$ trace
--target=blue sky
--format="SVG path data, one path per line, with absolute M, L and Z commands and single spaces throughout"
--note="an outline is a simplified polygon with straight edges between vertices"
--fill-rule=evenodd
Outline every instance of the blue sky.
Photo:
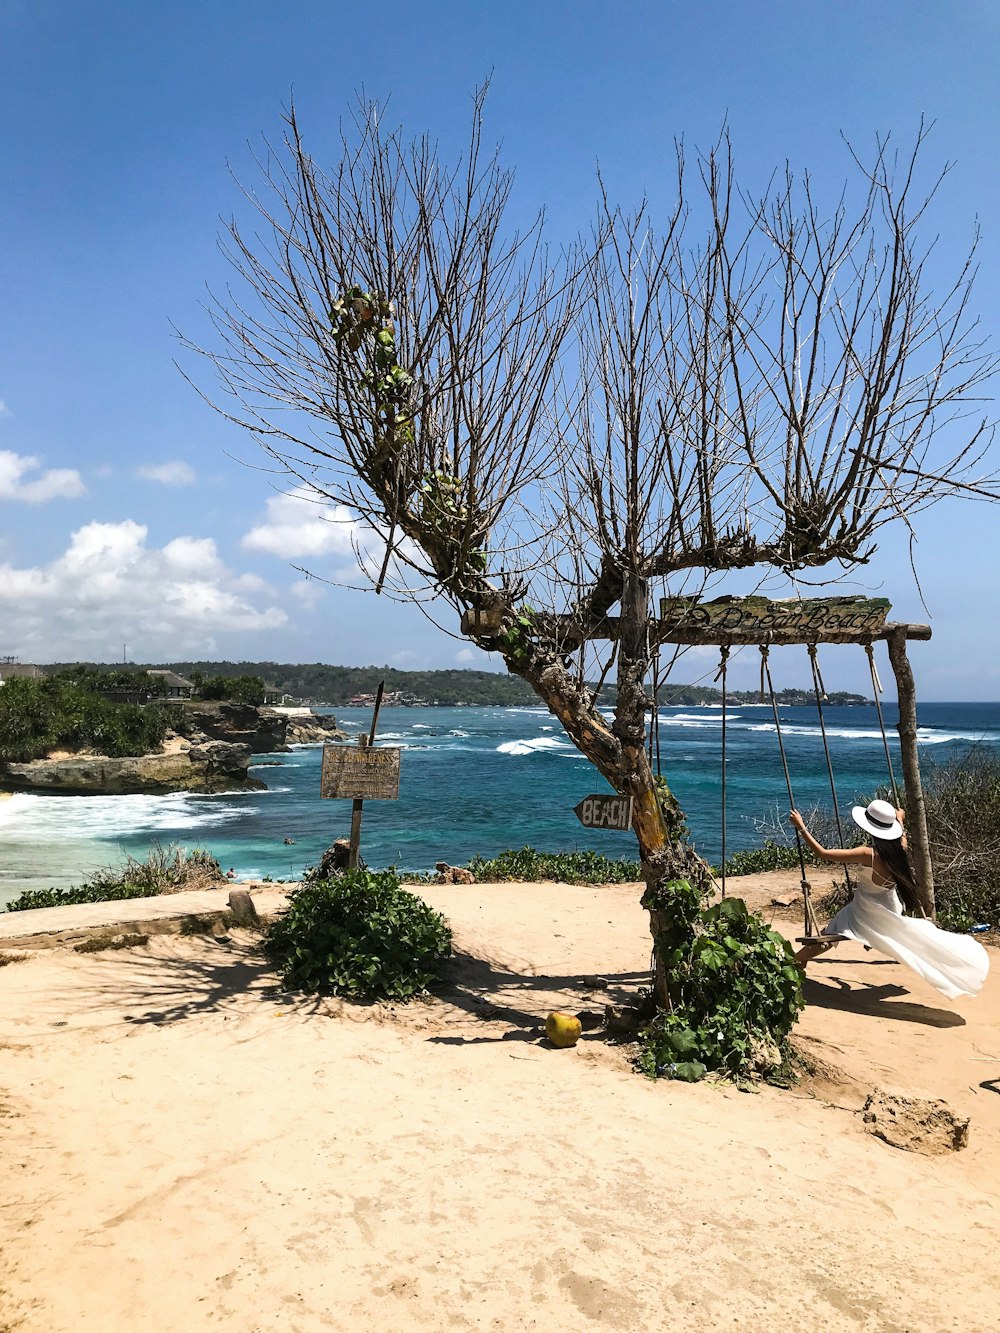
M 990 0 L 761 3 L 427 3 L 411 6 L 241 0 L 134 4 L 7 0 L 0 11 L 0 113 L 4 127 L 0 227 L 0 651 L 39 661 L 87 658 L 156 660 L 196 656 L 434 667 L 489 664 L 408 606 L 303 580 L 292 562 L 334 577 L 350 559 L 273 489 L 251 442 L 208 410 L 178 372 L 172 324 L 205 341 L 204 287 L 224 285 L 227 273 L 216 247 L 220 218 L 241 207 L 228 167 L 251 179 L 251 145 L 276 134 L 291 89 L 313 154 L 322 159 L 357 88 L 391 100 L 392 113 L 413 133 L 431 130 L 447 150 L 463 141 L 472 89 L 492 71 L 486 133 L 517 171 L 516 206 L 526 216 L 545 204 L 553 239 L 571 239 L 593 216 L 597 162 L 614 196 L 629 204 L 669 178 L 674 137 L 707 146 L 728 118 L 742 180 L 762 188 L 774 167 L 808 167 L 832 198 L 851 168 L 839 134 L 866 148 L 878 132 L 912 136 L 922 115 L 936 121 L 926 163 L 957 163 L 927 223 L 943 260 L 960 258 L 977 216 L 985 232 L 976 306 L 995 340 L 1000 322 L 1000 184 L 997 100 L 1000 8 Z M 1000 699 L 1000 628 L 993 612 L 1000 510 L 950 502 L 918 520 L 918 569 L 936 637 L 912 651 L 924 698 Z M 893 599 L 899 618 L 925 620 L 902 538 L 889 538 L 861 585 Z M 827 671 L 827 688 L 863 686 L 862 664 L 838 650 Z M 806 665 L 791 660 L 776 667 L 777 678 L 802 683 Z

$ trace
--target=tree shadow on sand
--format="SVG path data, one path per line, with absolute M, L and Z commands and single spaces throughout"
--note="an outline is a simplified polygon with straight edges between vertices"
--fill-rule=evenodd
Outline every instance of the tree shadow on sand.
M 90 985 L 80 985 L 73 990 L 74 1014 L 78 1017 L 90 1011 L 106 1010 L 110 1000 L 119 1000 L 124 1011 L 119 1020 L 128 1025 L 166 1025 L 225 1010 L 244 997 L 303 1008 L 322 1003 L 318 997 L 293 996 L 281 991 L 273 966 L 263 957 L 258 937 L 217 938 L 207 934 L 191 938 L 177 952 L 130 950 L 92 956 L 95 967 L 100 969 Z M 113 966 L 104 969 L 101 964 L 105 957 Z
M 967 1020 L 955 1012 L 895 998 L 911 994 L 905 987 L 889 983 L 881 985 L 864 983 L 860 985 L 834 976 L 820 980 L 810 977 L 806 978 L 803 985 L 803 993 L 808 1006 L 818 1007 L 868 1015 L 888 1020 L 910 1022 L 941 1028 L 964 1026 Z
M 433 993 L 442 1002 L 483 1023 L 507 1023 L 510 1029 L 498 1035 L 437 1035 L 427 1039 L 430 1044 L 454 1045 L 516 1040 L 538 1041 L 548 1004 L 534 1009 L 524 1007 L 522 997 L 567 991 L 574 992 L 573 1004 L 585 1005 L 588 997 L 596 997 L 593 1002 L 602 1009 L 605 1004 L 636 1004 L 640 991 L 652 984 L 649 970 L 610 973 L 536 974 L 518 973 L 496 961 L 456 952 L 451 961 L 447 978 Z M 583 1040 L 593 1039 L 600 1034 L 585 1031 Z
M 244 997 L 301 1013 L 330 1016 L 330 1003 L 364 1011 L 378 1003 L 283 991 L 273 965 L 263 956 L 258 936 L 235 935 L 222 939 L 207 935 L 195 936 L 174 952 L 167 949 L 118 951 L 105 957 L 115 965 L 101 970 L 91 983 L 74 988 L 73 1001 L 76 1016 L 107 1009 L 110 1000 L 121 1000 L 120 1022 L 137 1026 L 163 1026 L 230 1009 Z M 590 995 L 602 1010 L 605 1003 L 634 1003 L 639 990 L 650 983 L 649 971 L 592 974 L 542 975 L 521 974 L 500 963 L 460 952 L 451 959 L 445 976 L 429 997 L 446 1009 L 458 1010 L 462 1019 L 509 1025 L 507 1033 L 487 1037 L 453 1036 L 431 1037 L 431 1041 L 462 1043 L 484 1040 L 536 1040 L 546 1010 L 531 1009 L 529 995 L 570 990 L 582 1005 Z

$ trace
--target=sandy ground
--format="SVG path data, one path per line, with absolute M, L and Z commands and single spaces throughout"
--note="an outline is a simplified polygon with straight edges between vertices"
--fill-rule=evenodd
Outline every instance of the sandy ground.
M 647 979 L 649 941 L 635 888 L 514 885 L 422 889 L 453 923 L 458 955 L 454 982 L 443 996 L 396 1009 L 307 1000 L 278 993 L 251 937 L 155 937 L 141 950 L 83 955 L 58 947 L 0 969 L 0 1114 L 4 1159 L 0 1214 L 0 1333 L 131 1333 L 497 1330 L 804 1329 L 997 1330 L 1000 1321 L 1000 974 L 978 1000 L 948 1003 L 899 966 L 847 944 L 812 965 L 797 1041 L 827 1072 L 791 1091 L 650 1082 L 630 1071 L 627 1051 L 590 1032 L 573 1051 L 548 1049 L 538 1028 L 549 1008 L 599 1012 L 606 999 L 629 999 Z M 893 1149 L 866 1133 L 856 1110 L 874 1085 L 939 1097 L 973 1119 L 969 1148 L 932 1158 Z M 750 902 L 765 906 L 790 880 L 782 875 L 740 882 Z M 779 911 L 775 924 L 794 935 L 795 919 Z

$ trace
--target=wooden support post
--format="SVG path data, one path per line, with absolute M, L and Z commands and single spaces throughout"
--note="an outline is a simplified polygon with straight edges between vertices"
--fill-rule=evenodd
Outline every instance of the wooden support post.
M 352 816 L 349 847 L 348 869 L 356 869 L 358 865 L 364 802 L 363 799 L 354 799 L 352 805 Z M 369 747 L 369 738 L 363 735 L 358 737 L 358 746 L 363 749 Z
M 912 671 L 907 657 L 905 627 L 901 626 L 886 634 L 889 656 L 896 680 L 899 715 L 898 730 L 900 738 L 902 766 L 906 795 L 907 841 L 913 862 L 922 906 L 928 917 L 933 919 L 935 915 L 935 892 L 925 805 L 919 767 L 915 686 Z
M 357 869 L 360 850 L 360 840 L 364 803 L 363 799 L 354 799 L 352 807 L 352 820 L 349 846 L 348 869 Z M 369 736 L 359 736 L 358 741 L 359 748 L 368 748 L 373 745 L 384 691 L 384 680 L 378 685 Z

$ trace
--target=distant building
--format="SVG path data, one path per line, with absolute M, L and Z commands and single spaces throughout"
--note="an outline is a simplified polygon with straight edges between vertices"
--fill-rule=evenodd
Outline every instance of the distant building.
M 32 664 L 24 664 L 8 660 L 0 661 L 0 685 L 13 678 L 43 679 L 46 673 L 39 666 Z
M 426 706 L 428 701 L 408 691 L 393 691 L 383 693 L 382 702 L 383 706 L 401 706 L 405 707 L 420 706 Z M 377 696 L 371 693 L 359 693 L 350 697 L 347 702 L 349 707 L 374 707 Z
M 196 688 L 192 682 L 169 670 L 152 669 L 146 671 L 149 676 L 159 678 L 164 682 L 166 689 L 166 699 L 191 699 Z

